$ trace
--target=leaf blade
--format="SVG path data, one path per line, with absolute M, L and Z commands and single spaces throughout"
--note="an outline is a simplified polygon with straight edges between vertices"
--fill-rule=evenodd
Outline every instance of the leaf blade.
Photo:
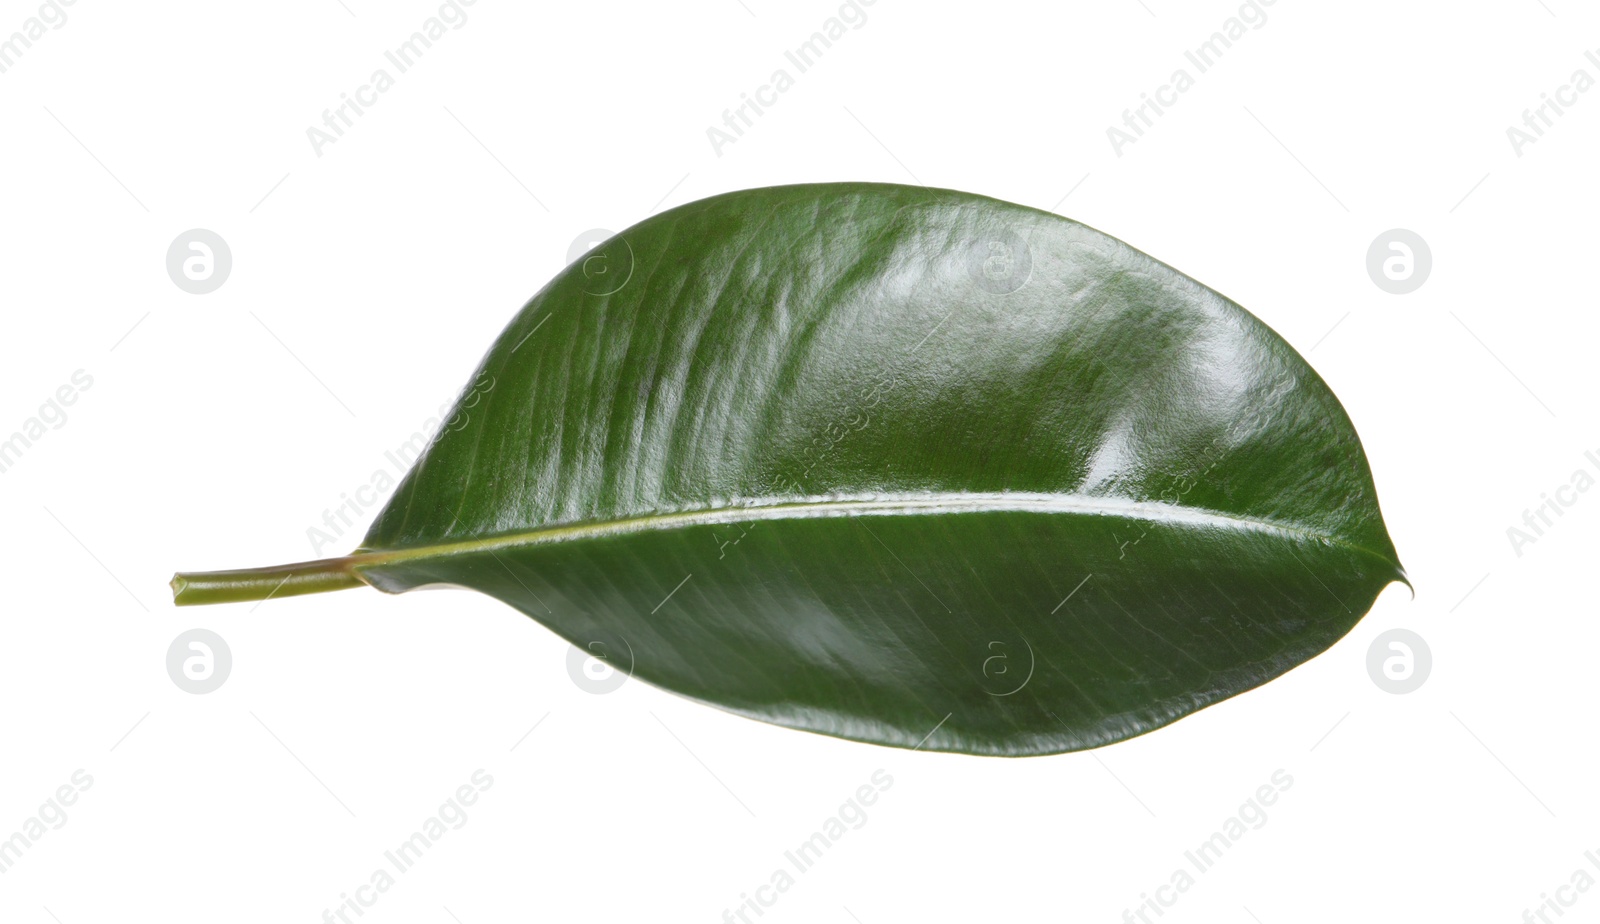
M 1391 580 L 1406 580 L 1379 513 L 1373 481 L 1353 426 L 1329 388 L 1289 345 L 1232 301 L 1119 241 L 1053 214 L 954 191 L 874 184 L 820 184 L 730 193 L 680 207 L 631 227 L 558 276 L 525 306 L 485 356 L 446 427 L 416 462 L 347 566 L 355 576 L 387 592 L 444 582 L 492 593 L 587 650 L 595 642 L 629 653 L 631 673 L 678 693 L 768 722 L 881 744 L 1010 756 L 1089 748 L 1150 730 L 1275 677 L 1343 637 Z

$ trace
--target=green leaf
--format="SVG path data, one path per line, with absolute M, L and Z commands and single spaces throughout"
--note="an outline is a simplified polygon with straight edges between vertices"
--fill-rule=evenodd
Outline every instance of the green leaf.
M 894 746 L 1012 756 L 1086 749 L 1140 734 L 1267 681 L 1326 649 L 1351 629 L 1389 581 L 1406 580 L 1382 521 L 1369 468 L 1353 426 L 1329 388 L 1289 345 L 1235 303 L 1118 240 L 1050 213 L 954 191 L 857 183 L 760 188 L 698 201 L 636 224 L 561 273 L 528 303 L 491 347 L 448 420 L 349 558 L 274 568 L 176 576 L 177 603 L 254 599 L 368 584 L 390 593 L 428 584 L 462 585 L 497 597 L 637 678 L 742 715 L 800 729 Z

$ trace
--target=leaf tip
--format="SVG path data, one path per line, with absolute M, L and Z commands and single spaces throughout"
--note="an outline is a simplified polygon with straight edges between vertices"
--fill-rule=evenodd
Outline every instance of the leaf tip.
M 1404 568 L 1397 561 L 1394 566 L 1394 579 L 1406 586 L 1411 595 L 1412 602 L 1415 600 L 1416 592 L 1415 588 Z

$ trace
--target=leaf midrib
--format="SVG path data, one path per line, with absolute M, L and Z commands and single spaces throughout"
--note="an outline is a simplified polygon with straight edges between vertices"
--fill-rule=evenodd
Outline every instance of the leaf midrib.
M 759 499 L 733 506 L 660 512 L 614 520 L 585 521 L 473 538 L 390 548 L 360 546 L 351 556 L 357 566 L 392 564 L 531 545 L 599 538 L 701 525 L 725 525 L 764 521 L 859 515 L 920 515 L 999 512 L 1024 512 L 1112 516 L 1162 523 L 1272 534 L 1308 541 L 1319 541 L 1371 556 L 1404 577 L 1398 562 L 1337 534 L 1304 525 L 1201 508 L 1105 496 L 1006 492 L 1002 493 L 962 493 L 792 499 Z

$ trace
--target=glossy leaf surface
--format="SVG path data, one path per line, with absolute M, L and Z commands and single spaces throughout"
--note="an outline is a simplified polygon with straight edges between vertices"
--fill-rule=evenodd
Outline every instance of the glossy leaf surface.
M 391 593 L 442 582 L 490 593 L 637 678 L 752 718 L 868 742 L 984 754 L 1027 755 L 1094 747 L 1144 732 L 1269 680 L 1327 648 L 1352 628 L 1389 581 L 1404 580 L 1354 428 L 1329 388 L 1282 339 L 1233 302 L 1119 241 L 1056 215 L 958 192 L 873 184 L 827 184 L 748 190 L 691 203 L 630 227 L 563 272 L 531 300 L 492 346 L 446 424 L 350 558 L 250 574 L 179 576 L 179 602 L 204 602 L 281 575 L 280 595 L 364 582 Z

